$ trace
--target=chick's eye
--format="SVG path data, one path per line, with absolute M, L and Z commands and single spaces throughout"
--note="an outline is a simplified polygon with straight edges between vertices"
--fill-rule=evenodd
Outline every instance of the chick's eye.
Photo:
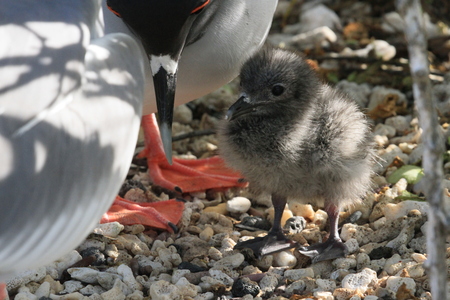
M 285 88 L 281 85 L 275 85 L 274 87 L 273 85 L 272 91 L 271 91 L 274 96 L 279 96 L 284 93 Z

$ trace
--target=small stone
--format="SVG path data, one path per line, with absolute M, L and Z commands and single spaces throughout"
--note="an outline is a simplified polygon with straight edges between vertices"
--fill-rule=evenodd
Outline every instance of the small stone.
M 352 238 L 346 241 L 345 244 L 347 246 L 348 254 L 352 254 L 357 252 L 358 250 L 359 252 L 359 245 L 357 240 Z
M 270 268 L 273 264 L 273 255 L 265 255 L 267 256 L 263 256 L 261 259 L 257 260 L 256 265 L 259 269 L 264 270 L 266 270 Z
M 398 133 L 402 133 L 406 131 L 410 128 L 410 124 L 409 126 L 410 121 L 407 117 L 399 115 L 391 117 L 390 117 L 385 120 L 385 124 L 394 127 L 397 132 Z
M 189 124 L 191 123 L 193 119 L 193 115 L 192 110 L 185 104 L 183 104 L 178 106 L 174 109 L 173 120 L 175 122 L 177 122 L 183 124 Z
M 193 297 L 197 296 L 197 287 L 189 282 L 185 277 L 183 277 L 179 279 L 175 285 L 178 289 L 181 295 L 185 298 L 189 297 Z
M 405 200 L 396 204 L 388 203 L 383 210 L 387 221 L 392 221 L 396 219 L 407 215 L 411 211 L 415 209 L 419 210 L 422 216 L 427 216 L 428 206 L 429 208 L 428 202 L 422 202 L 409 200 Z
M 39 287 L 34 294 L 39 299 L 42 297 L 47 298 L 45 297 L 49 297 L 50 293 L 50 283 L 48 282 L 43 282 Z
M 208 251 L 208 256 L 212 259 L 217 261 L 222 259 L 223 258 L 223 254 L 216 248 L 214 247 L 210 247 Z
M 286 270 L 284 274 L 284 277 L 289 280 L 294 281 L 301 279 L 304 277 L 309 277 L 314 278 L 314 273 L 312 268 L 306 268 L 304 269 L 298 269 Z
M 210 269 L 209 272 L 210 276 L 214 279 L 218 281 L 227 286 L 231 286 L 233 284 L 234 280 L 229 276 L 220 270 Z
M 364 268 L 360 273 L 352 274 L 347 274 L 342 281 L 342 287 L 355 290 L 359 290 L 364 293 L 367 289 L 369 285 L 376 283 L 377 279 L 377 273 L 369 268 Z
M 262 278 L 259 282 L 259 285 L 261 289 L 264 293 L 271 292 L 273 292 L 277 286 L 279 281 L 278 280 L 277 276 L 272 274 L 268 274 Z
M 333 291 L 333 295 L 335 298 L 335 300 L 345 300 L 349 299 L 356 294 L 357 294 L 357 291 L 347 288 L 338 288 Z
M 324 230 L 328 220 L 328 214 L 324 211 L 320 209 L 318 209 L 315 213 L 312 222 L 313 223 L 317 226 L 318 226 L 320 230 Z
M 243 263 L 245 259 L 244 255 L 240 253 L 236 253 L 236 254 L 229 256 L 223 258 L 215 263 L 212 269 L 218 270 L 225 269 L 223 268 L 233 269 L 238 267 Z
M 304 290 L 305 292 L 306 286 L 306 285 L 304 281 L 302 280 L 299 280 L 295 281 L 286 287 L 286 288 L 285 292 L 288 294 L 299 294 L 303 293 Z
M 336 259 L 332 262 L 333 266 L 334 266 L 339 269 L 348 269 L 346 270 L 352 269 L 356 267 L 356 259 L 352 258 L 347 258 L 343 257 L 345 258 L 338 258 Z
M 126 297 L 123 292 L 119 287 L 115 285 L 113 288 L 101 294 L 101 295 L 103 299 L 114 300 L 125 300 Z
M 282 252 L 274 253 L 273 256 L 273 266 L 276 267 L 285 267 L 294 268 L 297 263 L 297 259 L 293 253 L 289 251 L 280 251 Z
M 251 206 L 251 202 L 248 198 L 242 197 L 235 197 L 227 201 L 226 206 L 227 204 L 227 211 L 231 213 L 244 213 L 248 211 Z
M 150 250 L 147 245 L 140 240 L 137 236 L 130 234 L 123 234 L 118 236 L 117 241 L 117 242 L 122 244 L 125 248 L 135 255 L 143 255 L 147 256 L 150 255 Z
M 9 280 L 6 284 L 8 290 L 13 290 L 30 282 L 38 282 L 42 280 L 45 276 L 46 274 L 46 268 L 44 267 L 39 267 L 41 268 L 27 270 L 21 273 Z
M 214 234 L 214 231 L 211 226 L 207 226 L 200 232 L 199 236 L 202 240 L 207 241 L 209 241 Z
M 127 295 L 126 300 L 143 300 L 144 298 L 143 292 L 141 291 L 135 290 L 137 291 L 135 291 L 131 294 Z
M 381 123 L 380 123 L 376 125 L 373 132 L 374 135 L 386 136 L 389 138 L 391 138 L 395 136 L 396 130 L 395 128 L 389 125 Z
M 99 285 L 106 289 L 104 290 L 108 290 L 112 289 L 117 279 L 119 279 L 120 281 L 121 277 L 119 275 L 107 272 L 99 272 L 97 278 Z
M 427 259 L 427 258 L 424 254 L 418 253 L 412 253 L 411 256 L 412 259 L 419 263 L 424 263 Z
M 19 292 L 14 298 L 14 299 L 21 300 L 38 300 L 37 296 L 34 295 L 28 291 L 22 291 L 24 292 Z M 9 299 L 8 297 L 7 299 Z
M 200 272 L 205 271 L 205 268 L 199 266 L 195 264 L 188 262 L 183 262 L 178 265 L 178 269 L 184 269 L 190 271 L 192 273 Z
M 359 253 L 356 258 L 357 264 L 357 270 L 360 270 L 364 268 L 369 267 L 370 263 L 370 256 L 365 253 Z
M 232 287 L 231 292 L 234 297 L 242 297 L 248 294 L 249 294 L 255 297 L 259 294 L 260 290 L 260 289 L 259 285 L 255 282 L 246 277 L 240 277 L 234 282 Z
M 151 299 L 156 300 L 163 300 L 182 299 L 179 291 L 177 287 L 169 282 L 163 280 L 159 280 L 151 284 L 149 293 L 151 297 Z M 104 298 L 107 299 L 109 298 Z
M 392 275 L 396 273 L 400 267 L 397 264 L 402 262 L 402 259 L 400 255 L 398 254 L 394 254 L 392 257 L 386 260 L 385 269 L 386 272 L 390 275 Z
M 107 291 L 100 286 L 96 285 L 95 286 L 88 284 L 87 286 L 79 290 L 80 293 L 84 295 L 89 294 L 87 295 L 96 294 L 101 294 Z
M 73 279 L 76 279 L 83 282 L 92 284 L 97 283 L 97 277 L 99 273 L 99 271 L 90 268 L 84 267 L 82 268 L 70 268 L 67 270 Z
M 93 233 L 102 235 L 108 237 L 112 238 L 116 238 L 124 228 L 124 225 L 121 224 L 117 222 L 112 222 L 110 223 L 98 224 L 96 228 L 93 231 Z
M 407 290 L 412 294 L 410 295 L 414 295 L 416 290 L 416 284 L 414 280 L 415 279 L 404 277 L 395 276 L 391 276 L 387 279 L 386 284 L 386 288 L 395 294 L 399 289 L 402 285 L 405 285 L 406 290 Z
M 122 279 L 125 284 L 132 290 L 137 290 L 142 291 L 143 288 L 141 284 L 137 282 L 130 267 L 126 265 L 122 264 L 117 269 L 118 274 L 122 276 Z
M 296 217 L 289 218 L 286 222 L 283 228 L 290 234 L 296 234 L 301 232 L 306 226 L 306 221 L 303 217 L 299 216 L 294 216 Z
M 64 285 L 64 291 L 63 289 L 62 293 L 68 293 L 68 294 L 79 291 L 80 289 L 84 287 L 84 286 L 82 283 L 82 282 L 75 280 L 71 280 L 64 282 L 63 287 Z
M 349 274 L 349 271 L 344 269 L 338 269 L 334 271 L 330 274 L 330 279 L 338 281 L 342 281 L 343 278 Z
M 383 258 L 390 258 L 393 254 L 393 249 L 389 247 L 382 246 L 374 249 L 369 253 L 369 256 L 371 260 L 375 260 Z
M 227 203 L 221 203 L 215 206 L 206 207 L 203 211 L 205 213 L 217 213 L 223 215 L 227 215 L 228 212 L 227 207 Z
M 316 283 L 319 289 L 319 290 L 324 291 L 330 292 L 336 289 L 336 282 L 332 280 L 326 279 L 322 279 L 318 278 L 317 280 L 316 278 Z
M 325 291 L 327 292 L 321 291 L 318 291 L 314 292 L 314 297 L 321 300 L 334 300 L 334 297 L 331 292 Z
M 289 203 L 289 208 L 295 216 L 302 217 L 309 220 L 313 220 L 316 214 L 311 204 L 304 204 L 293 201 Z

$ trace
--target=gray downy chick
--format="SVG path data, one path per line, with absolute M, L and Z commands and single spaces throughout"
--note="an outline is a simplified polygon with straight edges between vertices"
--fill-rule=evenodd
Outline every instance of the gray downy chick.
M 254 189 L 271 194 L 275 213 L 273 226 L 266 237 L 260 238 L 238 243 L 236 249 L 251 248 L 257 257 L 295 247 L 296 243 L 290 240 L 284 235 L 281 225 L 281 217 L 288 198 L 293 198 L 324 207 L 329 217 L 330 233 L 328 239 L 323 243 L 300 248 L 300 252 L 313 258 L 314 262 L 345 256 L 347 251 L 338 234 L 338 220 L 340 209 L 359 201 L 370 188 L 371 182 L 372 166 L 374 161 L 374 146 L 370 128 L 365 116 L 347 95 L 321 82 L 316 73 L 300 56 L 289 51 L 278 49 L 263 49 L 245 63 L 241 71 L 241 93 L 238 100 L 231 106 L 219 127 L 219 142 L 221 154 L 229 166 L 241 171 Z

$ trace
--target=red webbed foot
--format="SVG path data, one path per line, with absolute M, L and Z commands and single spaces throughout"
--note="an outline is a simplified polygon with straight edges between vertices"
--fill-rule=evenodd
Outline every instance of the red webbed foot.
M 154 184 L 164 188 L 182 193 L 201 191 L 216 188 L 244 187 L 248 184 L 243 180 L 242 176 L 239 172 L 229 169 L 221 158 L 217 156 L 204 159 L 193 159 L 195 160 L 173 158 L 173 165 L 169 164 L 165 156 L 159 133 L 156 117 L 152 114 L 143 117 L 142 121 L 145 137 L 145 149 L 137 156 L 141 158 L 146 157 L 150 176 Z
M 156 228 L 164 229 L 170 232 L 177 232 L 178 230 L 177 226 L 176 226 L 181 218 L 184 208 L 184 202 L 181 200 L 171 200 L 148 203 L 138 203 L 126 200 L 118 196 L 117 196 L 109 211 L 103 215 L 100 223 L 118 222 L 124 225 L 142 224 L 143 225 Z

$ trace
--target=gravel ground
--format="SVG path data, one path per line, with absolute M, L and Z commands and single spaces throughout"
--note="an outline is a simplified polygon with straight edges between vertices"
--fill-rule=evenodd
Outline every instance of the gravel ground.
M 342 1 L 324 6 L 280 1 L 268 42 L 304 52 L 323 78 L 351 95 L 372 121 L 374 135 L 380 159 L 374 170 L 373 188 L 361 204 L 350 207 L 341 213 L 340 235 L 350 251 L 347 257 L 312 264 L 310 259 L 293 250 L 255 259 L 251 252 L 232 250 L 239 238 L 264 235 L 270 227 L 271 212 L 269 196 L 252 194 L 251 188 L 209 191 L 183 195 L 187 203 L 178 234 L 157 231 L 140 225 L 126 226 L 116 223 L 99 225 L 78 249 L 49 266 L 26 272 L 7 283 L 10 299 L 156 299 L 353 299 L 432 299 L 425 264 L 427 260 L 425 234 L 428 206 L 421 192 L 421 131 L 414 110 L 406 50 L 400 30 L 402 20 L 397 17 L 390 0 L 373 7 L 368 2 Z M 428 30 L 433 88 L 443 131 L 447 132 L 450 107 L 449 45 L 444 44 L 450 32 L 438 12 L 429 9 Z M 238 79 L 209 95 L 177 108 L 175 114 L 174 135 L 213 129 L 224 111 L 237 99 Z M 303 245 L 313 244 L 327 238 L 327 215 L 321 208 L 293 201 L 285 211 L 283 220 L 296 217 L 286 228 L 292 239 Z M 135 161 L 120 195 L 137 202 L 166 200 L 175 195 L 152 185 L 142 161 Z M 217 142 L 214 134 L 174 141 L 174 151 L 180 156 L 202 158 L 217 153 Z M 446 199 L 450 185 L 450 151 L 444 158 Z M 447 244 L 447 263 L 450 267 L 450 244 Z M 449 4 L 441 9 L 450 11 Z

